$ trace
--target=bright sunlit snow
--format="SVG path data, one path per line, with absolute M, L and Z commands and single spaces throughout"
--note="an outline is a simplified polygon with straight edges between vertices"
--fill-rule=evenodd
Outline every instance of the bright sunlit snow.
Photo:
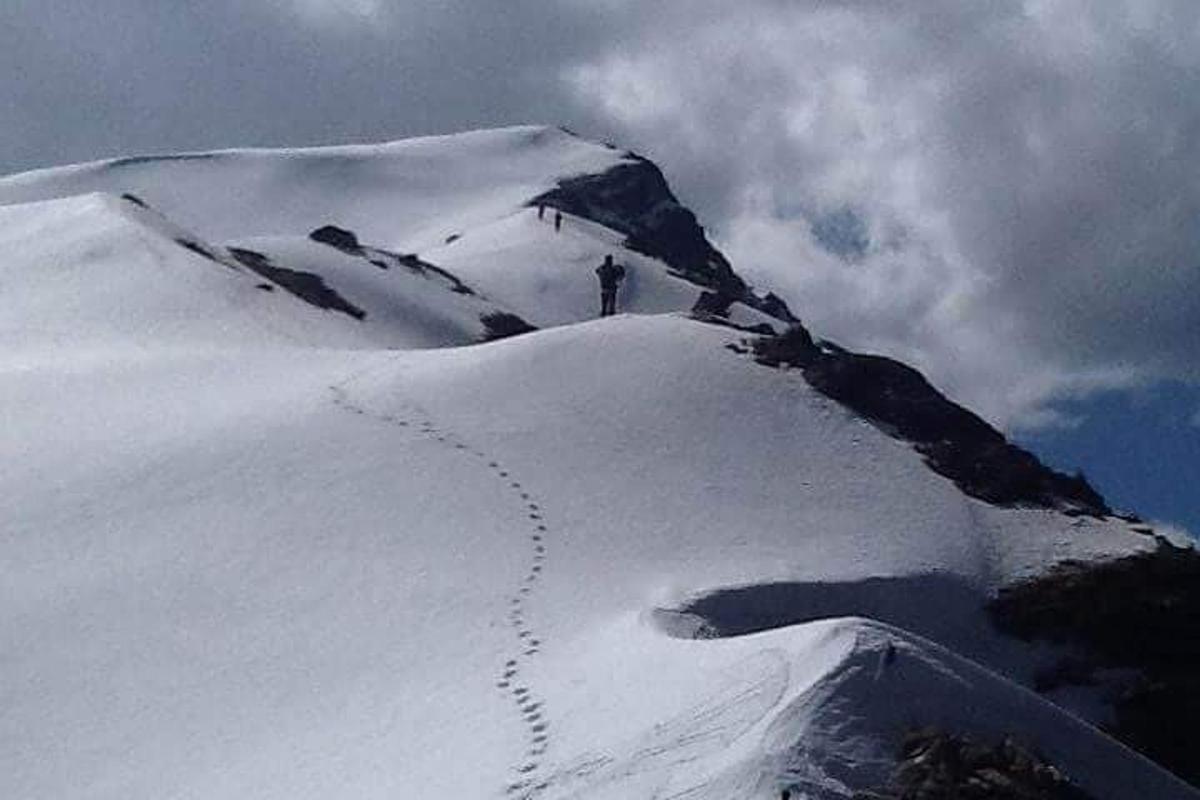
M 521 128 L 376 146 L 117 162 L 43 171 L 0 181 L 0 284 L 7 301 L 0 325 L 0 421 L 3 425 L 0 652 L 0 796 L 16 798 L 689 798 L 775 798 L 786 784 L 812 798 L 842 798 L 885 780 L 904 726 L 938 724 L 985 733 L 1022 732 L 1096 798 L 1195 798 L 1189 787 L 1019 684 L 1040 656 L 990 633 L 974 602 L 999 585 L 1069 558 L 1106 558 L 1154 546 L 1123 522 L 986 506 L 930 470 L 915 452 L 811 389 L 798 371 L 769 369 L 730 348 L 747 334 L 686 317 L 701 290 L 625 247 L 617 233 L 572 216 L 558 233 L 526 203 L 564 177 L 607 169 L 623 155 L 551 129 Z M 769 585 L 821 600 L 765 633 L 697 639 L 705 624 L 675 610 L 713 591 Z M 245 267 L 228 248 L 258 251 L 279 267 L 312 275 L 366 316 L 315 307 Z M 419 257 L 458 278 L 475 293 L 454 292 L 443 276 L 388 261 L 386 268 L 305 237 L 326 223 L 352 230 L 364 245 Z M 611 252 L 631 268 L 618 317 L 598 320 L 594 267 Z M 508 312 L 547 330 L 485 344 L 482 316 Z M 866 581 L 881 578 L 906 591 L 880 595 Z

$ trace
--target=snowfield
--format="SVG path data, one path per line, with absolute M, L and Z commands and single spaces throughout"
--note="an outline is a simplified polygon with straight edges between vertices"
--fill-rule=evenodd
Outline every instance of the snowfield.
M 96 192 L 132 193 L 208 241 L 228 241 L 251 236 L 302 236 L 326 223 L 355 231 L 364 241 L 394 250 L 419 251 L 442 244 L 446 238 L 493 222 L 509 214 L 565 177 L 602 171 L 626 160 L 625 154 L 546 127 L 523 127 L 402 141 L 386 144 L 288 150 L 236 150 L 171 156 L 126 158 L 30 172 L 0 180 L 0 203 L 21 203 Z
M 526 203 L 565 177 L 606 170 L 625 156 L 549 128 L 518 128 L 373 146 L 126 160 L 42 171 L 0 180 L 0 373 L 0 417 L 4 432 L 0 543 L 0 796 L 8 798 L 689 798 L 844 798 L 887 781 L 904 730 L 929 724 L 983 735 L 1020 734 L 1095 798 L 1195 798 L 1199 793 L 1063 709 L 1021 687 L 1048 654 L 993 633 L 981 611 L 988 592 L 1065 559 L 1105 559 L 1153 547 L 1123 521 L 990 506 L 966 496 L 911 449 L 810 388 L 798 371 L 769 369 L 738 350 L 747 333 L 687 317 L 701 289 L 625 246 L 616 232 L 571 216 L 558 233 Z M 310 275 L 365 316 L 316 305 L 249 268 L 236 252 L 257 252 L 277 268 Z M 618 316 L 596 321 L 595 265 L 609 252 L 631 267 Z M 483 315 L 508 312 L 544 330 L 489 343 Z M 353 232 L 376 260 L 310 240 L 307 233 L 329 223 Z M 399 262 L 410 253 L 437 270 Z M 768 319 L 740 308 L 745 324 Z

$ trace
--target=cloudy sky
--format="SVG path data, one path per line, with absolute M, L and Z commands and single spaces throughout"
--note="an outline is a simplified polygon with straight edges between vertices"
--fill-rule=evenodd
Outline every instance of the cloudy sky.
M 1083 465 L 1115 499 L 1200 527 L 1200 509 L 1187 488 L 1200 480 L 1200 14 L 1196 0 L 740 0 L 539 0 L 406 2 L 402 0 L 3 0 L 0 11 L 0 172 L 135 152 L 376 140 L 513 123 L 549 122 L 630 147 L 655 159 L 741 272 L 783 294 L 817 332 L 845 344 L 900 356 L 925 370 L 939 386 L 1066 468 Z

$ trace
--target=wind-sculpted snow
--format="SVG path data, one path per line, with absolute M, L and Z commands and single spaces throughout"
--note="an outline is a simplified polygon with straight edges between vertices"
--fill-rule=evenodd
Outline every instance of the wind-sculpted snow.
M 528 202 L 576 177 L 606 174 L 630 157 L 550 129 L 524 128 L 379 146 L 124 159 L 0 180 L 0 271 L 7 307 L 0 321 L 0 419 L 4 420 L 1 641 L 0 797 L 330 798 L 776 798 L 787 787 L 813 798 L 846 798 L 888 776 L 905 728 L 935 723 L 965 734 L 1016 731 L 1100 799 L 1196 797 L 1155 767 L 1016 685 L 1040 665 L 1035 651 L 978 625 L 982 597 L 1060 562 L 1115 559 L 1155 547 L 1123 520 L 984 504 L 927 467 L 918 451 L 812 386 L 798 370 L 765 368 L 748 355 L 745 330 L 780 322 L 753 297 L 711 297 L 700 305 L 730 328 L 687 318 L 704 290 L 591 206 L 557 225 Z M 615 317 L 598 321 L 594 268 L 610 252 L 629 267 Z M 663 631 L 684 617 L 703 614 L 722 638 L 679 638 Z M 990 673 L 942 649 L 947 645 L 1005 674 Z
M 916 454 L 816 393 L 798 375 L 764 369 L 724 348 L 742 333 L 670 317 L 621 317 L 464 348 L 387 353 L 277 350 L 7 355 L 2 414 L 22 421 L 8 454 L 21 468 L 0 474 L 10 527 L 5 532 L 4 690 L 22 700 L 3 718 L 0 772 L 6 796 L 152 796 L 184 792 L 206 797 L 449 796 L 624 797 L 770 797 L 807 762 L 832 775 L 808 720 L 867 701 L 838 681 L 800 716 L 795 703 L 844 658 L 849 641 L 820 622 L 720 640 L 686 641 L 664 636 L 644 615 L 682 595 L 768 579 L 791 582 L 916 574 L 932 563 L 973 583 L 1025 559 L 1041 560 L 1054 515 L 1012 511 L 1032 526 L 1024 532 L 925 468 Z M 1089 520 L 1075 534 L 1119 549 L 1147 541 L 1112 524 Z M 897 692 L 968 709 L 974 691 L 935 683 Z M 894 748 L 891 732 L 877 731 L 856 758 L 883 766 Z M 1148 781 L 1146 767 L 1105 750 L 1095 775 L 1118 768 Z M 1029 550 L 996 548 L 992 525 L 1011 531 Z M 1070 729 L 1093 749 L 1113 746 L 1093 731 Z M 1029 735 L 1058 729 L 1048 710 Z M 874 704 L 866 704 L 860 724 L 873 726 Z
M 925 637 L 995 669 L 1025 679 L 1024 671 L 1053 661 L 1048 652 L 1039 663 L 1022 645 L 991 630 L 985 608 L 989 595 L 957 576 L 933 573 L 871 578 L 851 582 L 771 583 L 736 586 L 710 592 L 690 600 L 677 609 L 656 609 L 654 618 L 669 634 L 687 638 L 707 639 L 746 635 L 820 620 L 855 617 L 872 619 Z
M 898 733 L 926 726 L 991 738 L 1023 730 L 1037 730 L 1036 749 L 1093 798 L 1192 797 L 1194 790 L 1040 698 L 931 643 L 894 628 L 859 620 L 842 620 L 829 624 L 852 642 L 844 658 L 807 691 L 795 697 L 777 714 L 764 739 L 763 750 L 776 753 L 795 797 L 850 798 L 859 790 L 885 785 L 902 738 Z M 892 748 L 879 747 L 886 740 Z

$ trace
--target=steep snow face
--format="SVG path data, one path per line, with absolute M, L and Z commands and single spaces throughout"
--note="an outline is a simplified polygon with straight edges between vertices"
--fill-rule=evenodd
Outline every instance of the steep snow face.
M 620 317 L 475 347 L 391 353 L 229 349 L 219 352 L 109 351 L 104 359 L 67 349 L 39 358 L 7 356 L 0 418 L 11 420 L 8 456 L 22 468 L 0 474 L 8 526 L 3 533 L 5 691 L 15 700 L 1 724 L 0 772 L 7 796 L 388 797 L 422 795 L 485 797 L 773 796 L 786 781 L 823 787 L 811 797 L 844 797 L 857 780 L 874 779 L 899 735 L 874 719 L 888 697 L 917 692 L 942 715 L 985 696 L 990 719 L 1019 721 L 1032 699 L 999 679 L 942 679 L 944 657 L 901 639 L 906 667 L 880 700 L 874 683 L 850 680 L 882 645 L 860 643 L 858 628 L 808 624 L 756 636 L 696 642 L 664 635 L 651 610 L 713 587 L 772 579 L 802 581 L 948 571 L 980 583 L 996 573 L 991 527 L 977 523 L 981 507 L 924 467 L 913 452 L 814 393 L 797 374 L 766 369 L 726 348 L 739 334 L 672 317 Z M 1169 778 L 1047 706 L 1021 727 L 1040 744 L 1078 738 L 1077 750 L 1062 749 L 1064 770 L 1097 781 L 1097 797 L 1126 797 L 1121 780 L 1159 788 L 1158 798 L 1195 796 Z M 1079 535 L 1133 548 L 1145 540 L 1091 520 Z M 1032 547 L 1055 519 L 1024 517 Z M 863 731 L 847 751 L 836 731 Z M 835 751 L 855 765 L 830 765 Z

